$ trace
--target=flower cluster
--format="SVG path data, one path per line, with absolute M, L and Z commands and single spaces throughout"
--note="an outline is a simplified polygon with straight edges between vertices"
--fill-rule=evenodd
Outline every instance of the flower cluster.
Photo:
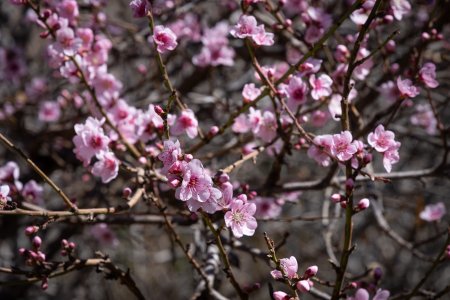
M 190 211 L 195 212 L 200 209 L 207 213 L 212 214 L 220 210 L 228 210 L 225 214 L 225 222 L 226 226 L 231 228 L 234 236 L 239 237 L 246 235 L 250 236 L 253 235 L 257 226 L 256 220 L 253 216 L 256 211 L 256 204 L 248 201 L 245 194 L 240 195 L 236 198 L 233 198 L 233 188 L 229 181 L 229 177 L 225 174 L 218 175 L 214 180 L 203 166 L 200 160 L 194 158 L 188 154 L 183 154 L 178 141 L 165 140 L 163 148 L 158 158 L 163 164 L 161 171 L 167 178 L 169 186 L 175 189 L 175 197 L 180 200 L 185 202 Z
M 287 279 L 292 281 L 292 282 L 300 292 L 309 292 L 312 286 L 314 285 L 311 278 L 317 275 L 318 270 L 318 266 L 311 266 L 307 268 L 302 276 L 297 275 L 298 269 L 298 264 L 296 259 L 293 255 L 289 258 L 283 258 L 279 260 L 280 267 L 276 269 L 271 271 L 271 274 L 274 279 L 279 280 Z M 272 294 L 275 299 L 290 299 L 290 297 L 285 293 L 281 291 L 277 291 Z
M 397 163 L 399 160 L 399 155 L 398 151 L 401 145 L 400 142 L 395 141 L 395 134 L 391 131 L 385 130 L 383 125 L 379 124 L 374 131 L 368 135 L 368 142 L 370 146 L 374 148 L 378 152 L 383 153 L 383 165 L 387 172 L 391 172 L 393 164 Z
M 263 46 L 270 46 L 274 44 L 274 34 L 272 33 L 266 32 L 263 24 L 258 25 L 255 17 L 247 15 L 242 15 L 239 19 L 237 24 L 230 30 L 230 33 L 233 37 L 243 39 L 250 38 L 256 45 Z

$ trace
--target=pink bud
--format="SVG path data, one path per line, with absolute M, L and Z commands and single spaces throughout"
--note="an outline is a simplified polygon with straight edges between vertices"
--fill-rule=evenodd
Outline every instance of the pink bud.
M 340 194 L 336 193 L 331 195 L 331 199 L 333 203 L 338 203 L 342 200 L 342 196 Z
M 147 163 L 147 159 L 144 157 L 142 156 L 138 159 L 140 163 L 144 165 L 145 164 Z
M 345 209 L 347 207 L 347 203 L 345 201 L 341 201 L 343 202 L 340 202 L 341 207 Z
M 46 277 L 42 279 L 41 287 L 44 291 L 45 290 L 48 288 L 48 280 Z
M 162 106 L 157 105 L 156 104 L 154 108 L 155 112 L 159 115 L 161 115 L 165 112 L 164 111 L 161 107 Z
M 46 257 L 44 253 L 40 251 L 37 253 L 36 261 L 37 260 L 41 262 L 44 262 L 46 259 Z
M 209 131 L 209 135 L 211 136 L 215 136 L 219 131 L 219 128 L 216 126 L 212 126 Z
M 388 42 L 385 47 L 387 51 L 392 52 L 390 53 L 394 53 L 396 49 L 396 46 L 395 41 L 392 40 L 388 41 Z
M 292 26 L 292 20 L 290 19 L 286 19 L 285 22 L 285 26 L 288 27 Z
M 366 165 L 370 163 L 372 161 L 373 157 L 371 153 L 367 153 L 369 154 L 365 154 L 363 157 L 363 163 Z
M 310 286 L 309 282 L 307 281 L 309 280 L 300 280 L 296 285 L 297 289 L 301 292 L 309 292 L 311 287 Z
M 350 288 L 354 289 L 358 287 L 358 284 L 355 282 L 351 282 L 349 285 Z
M 280 291 L 277 291 L 272 294 L 272 295 L 275 300 L 288 300 L 290 299 L 289 295 L 284 292 Z
M 127 187 L 125 187 L 122 192 L 123 199 L 124 198 L 128 198 L 132 193 L 132 192 L 131 188 Z
M 191 154 L 185 154 L 184 156 L 184 160 L 187 162 L 189 162 L 193 160 L 193 155 Z
M 384 22 L 388 24 L 393 22 L 394 21 L 394 17 L 391 15 L 386 15 L 383 19 Z
M 248 198 L 251 199 L 253 199 L 257 196 L 257 192 L 255 191 L 250 191 L 248 194 Z
M 351 191 L 354 187 L 354 180 L 350 178 L 348 178 L 345 183 L 345 186 L 347 191 Z
M 444 38 L 443 34 L 440 33 L 436 35 L 436 39 L 439 40 L 443 40 Z
M 76 244 L 74 242 L 70 242 L 68 246 L 68 248 L 73 250 L 74 248 L 75 250 Z
M 370 203 L 369 199 L 365 198 L 361 199 L 358 203 L 358 209 L 361 210 L 367 209 L 369 207 Z
M 24 248 L 19 248 L 19 250 L 18 251 L 21 256 L 25 255 L 26 252 L 27 254 L 27 250 Z
M 308 267 L 304 274 L 304 276 L 309 277 L 307 278 L 312 277 L 316 275 L 318 271 L 318 266 L 314 265 L 309 267 Z
M 25 234 L 29 236 L 35 233 L 39 230 L 39 227 L 35 226 L 28 226 L 27 228 L 26 226 L 25 233 Z
M 33 246 L 37 249 L 39 249 L 42 243 L 42 239 L 38 236 L 35 236 L 32 241 Z
M 429 33 L 425 32 L 423 32 L 421 36 L 422 39 L 425 40 L 429 40 L 431 37 Z
M 222 183 L 229 182 L 230 178 L 228 174 L 224 173 L 223 173 L 221 174 L 220 174 L 219 178 L 219 182 Z

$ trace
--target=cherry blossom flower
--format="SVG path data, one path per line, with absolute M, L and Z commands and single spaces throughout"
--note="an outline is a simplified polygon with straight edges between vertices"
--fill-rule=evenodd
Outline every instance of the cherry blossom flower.
M 1 210 L 6 206 L 8 201 L 11 200 L 9 196 L 10 188 L 8 185 L 1 185 L 0 188 L 0 210 Z
M 363 288 L 359 288 L 356 292 L 354 296 L 347 297 L 347 300 L 369 300 L 370 298 L 369 292 L 367 290 Z M 378 289 L 376 293 L 372 299 L 375 300 L 386 300 L 389 298 L 390 294 L 390 292 L 386 290 Z
M 436 79 L 436 72 L 435 74 L 436 66 L 432 63 L 427 63 L 420 69 L 419 74 L 419 78 L 427 87 L 432 88 L 436 88 L 439 84 L 437 80 Z
M 308 279 L 306 280 L 301 280 L 297 282 L 296 287 L 299 291 L 305 293 L 305 292 L 309 292 L 311 288 L 312 284 L 311 283 L 313 282 Z
M 413 85 L 412 81 L 410 79 L 406 79 L 402 80 L 400 76 L 397 79 L 397 86 L 400 92 L 400 95 L 405 98 L 413 98 L 417 96 L 420 92 L 419 88 Z
M 319 100 L 320 98 L 329 96 L 332 92 L 331 86 L 333 82 L 333 81 L 328 75 L 324 74 L 320 75 L 317 79 L 314 73 L 309 78 L 309 82 L 312 88 L 311 93 L 312 98 L 316 100 Z
M 352 144 L 352 138 L 353 140 L 351 133 L 348 131 L 344 131 L 340 134 L 336 134 L 332 136 L 331 154 L 332 154 L 337 157 L 340 161 L 346 161 L 352 158 L 353 155 L 357 152 L 357 148 L 353 142 Z
M 286 89 L 286 91 L 288 98 L 287 103 L 286 103 L 289 108 L 294 111 L 300 106 L 298 105 L 304 104 L 306 101 L 306 96 L 308 92 L 308 87 L 299 76 L 293 76 L 290 80 L 288 85 Z
M 257 22 L 255 17 L 246 15 L 242 15 L 239 19 L 237 24 L 230 30 L 230 33 L 233 37 L 238 38 L 244 39 L 248 37 L 252 37 L 253 35 L 257 33 Z
M 129 5 L 133 13 L 133 17 L 137 18 L 141 18 L 146 16 L 149 10 L 150 6 L 148 0 L 132 0 Z
M 265 111 L 262 116 L 262 118 L 257 131 L 254 131 L 254 134 L 258 137 L 262 139 L 263 141 L 268 142 L 272 141 L 276 136 L 277 134 L 277 123 L 275 114 L 269 111 Z
M 177 119 L 174 125 L 171 129 L 172 134 L 177 135 L 181 135 L 185 131 L 188 136 L 188 137 L 192 139 L 196 137 L 198 133 L 198 122 L 193 111 L 189 109 L 187 109 L 182 111 L 180 116 Z
M 395 102 L 400 97 L 400 93 L 399 90 L 396 85 L 393 81 L 389 81 L 382 83 L 378 89 L 383 98 L 384 98 L 390 102 Z
M 34 180 L 30 180 L 24 185 L 22 190 L 21 191 L 21 195 L 28 201 L 35 204 L 42 204 L 43 200 L 43 196 L 44 188 L 40 185 Z
M 437 130 L 437 122 L 431 107 L 428 103 L 424 104 L 420 104 L 415 107 L 416 111 L 416 113 L 410 117 L 410 120 L 412 124 L 425 128 L 426 132 L 431 135 L 432 135 L 436 134 Z
M 154 33 L 152 37 L 154 41 L 157 46 L 157 51 L 160 53 L 165 53 L 165 52 L 174 50 L 178 44 L 177 43 L 176 39 L 178 38 L 177 37 L 170 28 L 165 27 L 161 25 L 159 25 L 154 27 Z
M 255 205 L 256 203 L 257 209 L 255 215 L 257 218 L 266 219 L 271 219 L 276 218 L 280 215 L 282 211 L 282 207 L 279 203 L 276 198 L 272 197 L 256 197 L 254 200 Z
M 95 225 L 91 228 L 90 233 L 94 238 L 94 239 L 102 244 L 115 247 L 118 246 L 119 242 L 115 234 L 106 223 L 100 223 Z
M 82 42 L 80 38 L 76 37 L 74 31 L 69 27 L 64 27 L 59 29 L 56 33 L 56 42 L 54 45 L 55 49 L 59 52 L 63 53 L 66 55 L 71 56 L 75 55 L 82 44 Z
M 137 133 L 142 141 L 146 142 L 151 139 L 157 129 L 162 128 L 164 124 L 162 117 L 156 113 L 154 104 L 150 104 L 147 111 L 141 114 L 138 121 L 138 126 Z
M 164 168 L 163 167 L 164 173 L 166 173 L 178 159 L 182 152 L 180 148 L 180 144 L 178 140 L 173 141 L 169 140 L 165 140 L 164 143 L 163 147 L 164 147 L 162 152 L 158 155 L 158 159 L 163 162 Z
M 440 221 L 442 218 L 446 213 L 446 208 L 444 203 L 443 202 L 439 202 L 439 203 L 427 205 L 421 213 L 420 211 L 419 217 L 423 220 L 429 222 Z
M 395 144 L 390 147 L 383 155 L 383 165 L 387 172 L 390 173 L 392 169 L 392 165 L 398 162 L 400 159 L 398 151 L 399 147 L 400 149 L 401 143 L 399 142 L 395 142 Z
M 256 205 L 253 203 L 248 203 L 238 198 L 234 199 L 230 205 L 230 211 L 227 211 L 224 217 L 226 226 L 231 228 L 234 236 L 238 238 L 242 237 L 243 235 L 252 236 L 254 233 L 257 226 L 256 220 L 253 216 L 256 211 Z
M 101 177 L 103 183 L 107 183 L 117 177 L 118 173 L 119 165 L 119 161 L 112 152 L 108 151 L 109 152 L 101 152 L 96 155 L 98 161 L 93 165 L 92 172 L 95 176 Z
M 54 122 L 58 120 L 60 118 L 61 112 L 58 102 L 52 101 L 44 101 L 40 106 L 39 112 L 38 115 L 39 120 L 40 120 L 44 122 Z
M 20 175 L 20 171 L 19 167 L 16 162 L 10 161 L 4 165 L 5 166 L 0 167 L 0 183 L 8 183 L 15 187 L 18 190 L 22 189 L 22 183 L 18 180 Z
M 244 99 L 244 102 L 250 102 L 254 100 L 261 94 L 261 90 L 259 88 L 255 87 L 255 84 L 253 83 L 248 83 L 250 84 L 245 84 L 242 91 L 242 95 Z
M 292 256 L 288 258 L 284 258 L 280 259 L 280 266 L 284 273 L 289 279 L 293 279 L 298 277 L 297 273 L 298 269 L 298 264 L 296 258 Z M 273 270 L 272 272 L 271 270 L 271 274 L 275 279 L 279 279 L 283 277 L 283 273 L 281 271 L 277 270 Z
M 384 152 L 386 151 L 395 144 L 395 135 L 392 131 L 386 130 L 385 130 L 383 125 L 381 124 L 376 127 L 375 131 L 369 134 L 368 137 L 368 142 L 376 151 L 380 152 Z
M 329 153 L 331 153 L 331 149 L 333 142 L 333 136 L 331 135 L 318 135 L 313 139 L 314 145 L 311 145 L 307 152 L 308 156 L 312 158 L 323 167 L 328 167 L 331 162 L 331 158 L 329 157 Z
M 245 133 L 249 131 L 250 129 L 250 124 L 248 119 L 246 115 L 244 114 L 240 114 L 237 118 L 236 117 L 232 126 L 232 130 L 237 133 Z
M 222 192 L 218 189 L 212 186 L 208 186 L 207 189 L 208 189 L 209 197 L 206 201 L 203 202 L 192 199 L 188 200 L 186 203 L 188 207 L 191 212 L 195 212 L 199 210 L 200 208 L 207 213 L 211 214 L 222 208 L 221 207 L 218 200 L 220 200 L 222 196 Z
M 72 22 L 74 20 L 79 16 L 79 10 L 77 2 L 74 0 L 64 0 L 56 6 L 57 10 L 60 16 L 60 17 L 65 18 Z
M 76 135 L 73 139 L 75 146 L 74 152 L 79 160 L 81 160 L 85 166 L 89 165 L 91 158 L 102 151 L 108 151 L 108 144 L 110 140 L 104 133 L 102 126 L 104 122 L 104 119 L 98 120 L 92 117 L 88 117 L 88 118 L 84 124 L 77 124 L 74 126 Z
M 402 20 L 403 16 L 407 14 L 411 11 L 411 4 L 407 1 L 409 0 L 390 0 L 390 7 L 392 11 L 394 17 L 398 20 Z
M 211 197 L 211 193 L 210 188 L 212 184 L 212 179 L 206 174 L 202 164 L 199 159 L 194 159 L 188 163 L 184 163 L 181 167 L 182 171 L 182 181 L 180 186 L 176 190 L 176 198 L 183 201 L 187 201 L 193 199 L 202 202 L 206 201 Z
M 270 46 L 274 44 L 274 34 L 269 32 L 266 32 L 264 28 L 264 25 L 259 25 L 257 28 L 256 32 L 253 36 L 252 34 L 252 39 L 255 43 L 256 44 L 260 46 Z

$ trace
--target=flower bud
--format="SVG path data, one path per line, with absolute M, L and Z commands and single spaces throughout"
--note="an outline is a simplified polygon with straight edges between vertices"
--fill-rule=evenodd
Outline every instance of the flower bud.
M 218 135 L 216 134 L 219 132 L 219 128 L 216 126 L 212 126 L 209 131 L 209 135 L 212 136 Z
M 273 298 L 273 299 L 278 300 L 288 300 L 290 299 L 289 295 L 284 292 L 280 291 L 277 291 L 272 294 Z
M 157 114 L 160 115 L 164 114 L 164 110 L 160 107 L 162 106 L 156 105 L 155 105 L 154 109 Z
M 361 199 L 358 203 L 358 208 L 359 210 L 363 210 L 367 209 L 370 205 L 370 202 L 368 198 L 365 198 Z
M 421 36 L 422 40 L 429 40 L 431 37 L 429 33 L 425 32 L 423 32 Z
M 140 163 L 144 165 L 145 164 L 147 163 L 147 160 L 144 156 L 140 156 L 142 157 L 138 157 L 140 158 L 138 159 Z
M 347 202 L 343 201 L 340 202 L 341 207 L 345 209 L 347 206 Z
M 296 285 L 297 289 L 301 292 L 309 292 L 311 288 L 311 287 L 308 280 L 300 280 Z
M 127 187 L 125 187 L 122 192 L 122 197 L 125 198 L 129 198 L 127 197 L 131 196 L 132 192 L 131 188 Z
M 353 190 L 354 186 L 354 180 L 350 178 L 348 178 L 345 183 L 346 190 L 349 191 Z
M 177 188 L 180 185 L 181 181 L 179 179 L 175 178 L 173 179 L 168 181 L 168 185 L 173 188 Z
M 42 244 L 42 240 L 39 236 L 35 236 L 32 241 L 32 243 L 35 249 L 39 249 Z
M 26 226 L 25 233 L 28 237 L 29 236 L 35 233 L 39 230 L 39 227 L 35 226 L 28 226 L 27 228 Z
M 224 173 L 223 173 L 221 174 L 220 174 L 218 179 L 220 183 L 222 183 L 229 182 L 230 178 L 228 174 Z
M 341 202 L 342 198 L 343 197 L 339 194 L 337 193 L 333 193 L 335 194 L 332 194 L 330 198 L 332 199 L 330 200 L 334 203 L 338 203 Z
M 318 266 L 314 265 L 309 267 L 308 267 L 304 274 L 304 276 L 309 278 L 312 277 L 316 275 L 318 271 Z

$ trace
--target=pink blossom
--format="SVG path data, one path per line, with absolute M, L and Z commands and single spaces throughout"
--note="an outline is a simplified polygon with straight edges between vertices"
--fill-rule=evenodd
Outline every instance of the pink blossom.
M 325 167 L 329 166 L 331 159 L 327 153 L 330 153 L 333 142 L 333 136 L 331 135 L 320 135 L 315 137 L 313 141 L 315 145 L 311 145 L 307 152 L 308 156 L 312 158 L 318 163 L 322 166 Z
M 412 124 L 425 128 L 427 133 L 431 135 L 432 135 L 436 134 L 437 130 L 437 122 L 431 107 L 428 103 L 426 104 L 420 104 L 415 107 L 416 111 L 416 113 L 415 114 L 411 116 L 410 120 Z
M 163 173 L 166 173 L 178 159 L 182 152 L 180 148 L 180 144 L 178 140 L 174 142 L 170 140 L 165 140 L 164 143 L 164 148 L 162 152 L 158 155 L 158 159 L 164 164 Z
M 276 136 L 277 134 L 277 123 L 276 119 L 275 114 L 269 111 L 265 111 L 262 116 L 261 122 L 259 126 L 257 131 L 254 131 L 254 134 L 258 137 L 262 139 L 263 141 L 268 142 L 272 141 Z
M 432 88 L 436 88 L 439 84 L 437 80 L 436 79 L 436 72 L 435 74 L 436 66 L 432 63 L 427 63 L 420 69 L 419 74 L 419 78 L 427 87 Z
M 409 98 L 413 98 L 417 96 L 420 92 L 419 88 L 413 85 L 412 81 L 409 79 L 402 80 L 400 76 L 397 79 L 397 86 L 400 92 L 400 94 L 402 97 Z
M 286 89 L 286 90 L 288 98 L 287 105 L 291 110 L 296 111 L 299 106 L 300 105 L 305 103 L 306 101 L 306 96 L 308 92 L 308 88 L 306 83 L 304 83 L 302 79 L 298 76 L 292 76 Z
M 407 1 L 409 0 L 390 0 L 390 4 L 392 12 L 396 20 L 402 20 L 403 16 L 407 14 L 411 11 L 411 4 Z
M 116 178 L 118 174 L 119 164 L 118 160 L 112 152 L 104 152 L 102 151 L 96 155 L 98 161 L 93 165 L 92 172 L 95 176 L 101 177 L 103 183 L 107 183 Z
M 370 146 L 374 147 L 376 151 L 380 152 L 384 152 L 386 151 L 395 144 L 395 135 L 392 131 L 386 130 L 385 130 L 383 125 L 381 124 L 376 127 L 375 131 L 369 134 L 368 137 L 368 142 Z
M 333 142 L 331 146 L 331 154 L 332 154 L 337 157 L 340 161 L 346 161 L 352 158 L 353 154 L 357 153 L 357 148 L 353 142 L 352 144 L 352 138 L 353 140 L 351 133 L 348 131 L 343 131 L 345 132 L 341 132 L 341 134 L 337 134 L 333 135 L 332 140 Z
M 212 185 L 212 179 L 206 174 L 202 164 L 199 159 L 194 159 L 188 163 L 183 163 L 181 167 L 182 175 L 182 182 L 180 186 L 176 190 L 176 198 L 183 201 L 187 201 L 193 199 L 198 201 L 203 202 L 207 201 L 211 196 L 210 188 Z
M 161 116 L 156 113 L 154 104 L 150 104 L 147 111 L 141 114 L 138 123 L 138 127 L 137 132 L 143 142 L 146 142 L 153 136 L 157 129 L 162 128 L 164 124 Z
M 359 210 L 363 210 L 367 209 L 370 205 L 370 200 L 368 198 L 365 198 L 361 199 L 358 203 L 358 208 Z
M 65 18 L 71 21 L 75 20 L 79 15 L 79 10 L 77 2 L 74 0 L 63 0 L 62 2 L 57 5 L 57 10 L 60 16 L 60 17 Z
M 342 109 L 341 104 L 342 96 L 338 94 L 333 94 L 330 99 L 329 103 L 328 104 L 328 109 L 330 114 L 334 121 L 335 120 L 336 121 L 340 120 L 340 116 L 342 115 Z
M 165 52 L 174 50 L 178 44 L 177 43 L 176 39 L 178 38 L 177 37 L 170 28 L 165 27 L 161 25 L 159 25 L 154 27 L 154 33 L 152 37 L 154 41 L 157 46 L 157 51 L 160 53 L 165 53 Z
M 4 208 L 9 200 L 11 200 L 9 196 L 8 196 L 10 191 L 10 187 L 7 185 L 1 185 L 0 188 L 0 210 Z
M 424 209 L 419 215 L 422 220 L 429 222 L 440 221 L 442 217 L 446 214 L 446 208 L 444 203 L 442 202 L 438 202 L 440 203 L 426 205 Z
M 353 297 L 347 297 L 347 300 L 369 300 L 369 294 L 367 290 L 362 288 L 361 288 L 359 289 L 358 289 Z
M 193 111 L 189 109 L 188 109 L 181 111 L 181 114 L 176 121 L 174 125 L 171 129 L 172 134 L 177 135 L 181 135 L 185 131 L 188 136 L 188 137 L 192 139 L 196 137 L 198 133 L 198 122 Z
M 257 28 L 256 32 L 253 36 L 252 34 L 252 39 L 255 43 L 256 44 L 260 46 L 270 46 L 274 44 L 274 34 L 269 32 L 266 32 L 264 28 L 264 25 L 259 25 Z
M 211 185 L 207 187 L 209 195 L 209 198 L 205 201 L 204 202 L 195 200 L 191 198 L 190 200 L 186 201 L 186 203 L 190 211 L 195 212 L 199 210 L 200 208 L 207 213 L 211 214 L 222 208 L 220 207 L 219 201 L 222 196 L 222 194 L 220 190 L 216 188 Z
M 40 121 L 47 122 L 54 122 L 58 120 L 60 118 L 61 112 L 58 102 L 52 101 L 44 101 L 40 106 L 39 112 L 38 116 Z
M 280 266 L 284 273 L 289 279 L 293 279 L 298 277 L 297 273 L 298 269 L 298 264 L 296 258 L 292 256 L 288 258 L 284 258 L 280 259 Z M 274 270 L 270 273 L 275 279 L 279 279 L 282 278 L 282 272 L 278 270 Z
M 373 300 L 387 300 L 389 298 L 390 294 L 391 293 L 387 290 L 378 289 L 376 293 L 373 298 Z
M 97 241 L 105 245 L 116 247 L 119 243 L 119 241 L 114 233 L 107 224 L 103 223 L 100 223 L 95 225 L 91 228 L 90 233 L 96 241 Z
M 233 200 L 230 206 L 230 211 L 226 212 L 224 217 L 226 226 L 231 228 L 234 236 L 238 238 L 242 237 L 243 235 L 252 236 L 254 233 L 257 226 L 256 220 L 253 216 L 256 211 L 256 205 L 253 203 L 248 203 L 238 198 Z
M 383 163 L 384 167 L 388 173 L 390 173 L 392 169 L 392 165 L 398 162 L 400 158 L 399 157 L 398 149 L 400 148 L 401 144 L 400 142 L 395 142 L 395 144 L 390 147 L 385 153 L 384 151 L 383 159 Z
M 311 124 L 316 127 L 322 127 L 326 124 L 330 117 L 329 113 L 327 111 L 315 110 L 311 115 Z
M 43 196 L 44 188 L 40 185 L 34 180 L 31 180 L 26 183 L 21 191 L 21 195 L 28 201 L 35 204 L 42 204 L 43 200 Z
M 257 22 L 254 16 L 242 15 L 239 19 L 237 24 L 230 30 L 230 33 L 233 37 L 238 38 L 244 39 L 248 37 L 252 37 L 253 35 L 257 33 Z
M 133 13 L 133 17 L 137 18 L 141 18 L 146 16 L 149 10 L 150 2 L 149 4 L 148 0 L 134 0 L 130 2 L 129 5 Z
M 256 110 L 252 107 L 249 109 L 248 120 L 251 129 L 254 133 L 258 132 L 261 125 L 262 121 L 263 118 L 260 110 Z
M 261 94 L 261 90 L 258 88 L 256 88 L 254 83 L 248 83 L 250 84 L 245 84 L 243 88 L 242 95 L 244 99 L 244 102 L 250 102 L 254 100 Z
M 276 198 L 272 197 L 256 197 L 254 200 L 257 207 L 257 209 L 255 215 L 257 218 L 266 219 L 271 219 L 276 218 L 281 214 L 282 210 L 282 206 L 278 203 Z
M 75 37 L 75 34 L 73 30 L 69 27 L 63 27 L 56 32 L 56 44 L 54 45 L 56 50 L 65 54 L 66 55 L 71 56 L 75 55 L 80 47 L 81 47 L 82 43 L 81 39 Z
M 5 166 L 0 167 L 0 183 L 8 183 L 15 186 L 19 191 L 23 187 L 22 183 L 18 180 L 20 175 L 20 171 L 19 167 L 16 162 L 10 161 L 4 165 Z
M 380 85 L 379 89 L 378 89 L 383 98 L 384 98 L 390 102 L 394 102 L 400 97 L 400 93 L 398 88 L 397 88 L 395 83 L 392 81 L 387 81 Z
M 246 115 L 244 114 L 242 114 L 235 118 L 234 122 L 232 126 L 232 130 L 237 133 L 245 133 L 249 131 L 250 129 L 250 125 L 249 120 L 248 120 Z
M 374 5 L 375 1 L 373 0 L 368 0 L 363 3 L 362 8 L 359 9 L 353 12 L 350 17 L 353 22 L 357 25 L 363 25 L 366 21 L 370 12 Z
M 102 151 L 107 151 L 110 139 L 104 134 L 102 126 L 104 122 L 104 119 L 100 120 L 94 119 L 96 118 L 89 117 L 84 124 L 77 124 L 74 126 L 75 128 L 76 135 L 73 139 L 75 146 L 74 152 L 79 160 L 81 160 L 86 167 L 90 162 L 91 158 Z
M 327 75 L 323 74 L 316 78 L 315 74 L 312 74 L 309 78 L 309 82 L 312 88 L 311 93 L 312 98 L 316 100 L 319 100 L 320 98 L 329 96 L 332 92 L 331 86 L 333 82 L 331 78 Z

